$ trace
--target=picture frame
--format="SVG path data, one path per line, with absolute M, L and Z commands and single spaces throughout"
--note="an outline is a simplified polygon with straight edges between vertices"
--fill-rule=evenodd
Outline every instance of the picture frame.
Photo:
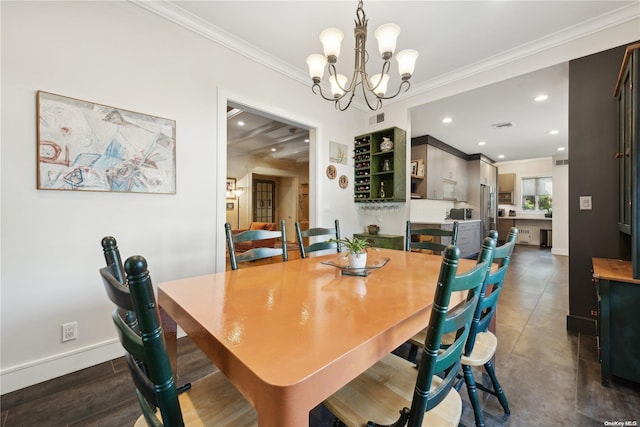
M 235 199 L 236 197 L 234 191 L 236 188 L 236 179 L 227 177 L 226 180 L 226 198 L 229 199 Z
M 36 94 L 37 134 L 37 174 L 36 185 L 38 190 L 57 190 L 176 194 L 176 122 L 173 120 L 55 94 L 38 90 Z
M 330 162 L 342 164 L 347 164 L 347 158 L 348 158 L 347 154 L 348 146 L 345 144 L 341 144 L 337 142 L 330 141 Z
M 417 176 L 418 174 L 418 161 L 416 160 L 412 160 L 411 163 L 411 175 L 413 176 Z

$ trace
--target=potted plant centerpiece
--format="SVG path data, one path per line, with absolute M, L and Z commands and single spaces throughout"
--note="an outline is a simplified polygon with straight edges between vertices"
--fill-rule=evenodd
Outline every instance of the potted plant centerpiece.
M 329 242 L 339 243 L 344 245 L 348 249 L 349 267 L 354 269 L 366 267 L 367 255 L 367 249 L 369 245 L 368 241 L 366 240 L 355 237 L 351 239 L 346 237 L 342 239 L 330 239 Z

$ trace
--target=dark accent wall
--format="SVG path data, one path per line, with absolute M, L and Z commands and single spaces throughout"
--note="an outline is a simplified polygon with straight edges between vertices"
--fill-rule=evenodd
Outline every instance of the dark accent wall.
M 597 309 L 597 296 L 591 273 L 592 257 L 621 258 L 621 238 L 617 228 L 617 202 L 618 198 L 617 161 L 614 156 L 617 151 L 617 106 L 613 93 L 621 64 L 624 56 L 625 46 L 623 46 L 571 61 L 569 65 L 569 154 L 570 158 L 569 177 L 569 314 L 567 318 L 567 330 L 596 335 L 596 318 L 591 311 Z M 580 210 L 579 196 L 592 196 L 592 210 Z

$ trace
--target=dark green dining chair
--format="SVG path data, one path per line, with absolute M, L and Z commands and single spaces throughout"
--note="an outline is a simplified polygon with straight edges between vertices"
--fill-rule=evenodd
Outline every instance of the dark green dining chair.
M 457 245 L 458 227 L 458 222 L 454 221 L 451 230 L 436 228 L 417 227 L 409 221 L 406 222 L 405 241 L 405 251 L 420 250 L 430 250 L 441 254 L 449 244 L 453 245 Z M 429 241 L 420 241 L 420 236 L 425 236 L 433 238 Z M 419 240 L 412 240 L 414 236 Z M 432 240 L 436 237 L 437 241 Z
M 122 285 L 127 287 L 125 272 L 116 239 L 111 236 L 107 236 L 102 239 L 101 243 L 106 264 L 109 268 L 116 280 Z M 122 314 L 127 324 L 133 329 L 138 332 L 137 319 L 134 311 L 130 310 L 125 310 Z M 114 293 L 109 295 L 112 301 L 120 297 L 120 293 L 115 292 L 115 289 L 110 289 L 106 290 Z M 116 305 L 122 306 L 123 301 L 119 301 Z M 128 298 L 127 294 L 124 298 Z
M 288 259 L 285 220 L 280 220 L 280 231 L 262 230 L 248 230 L 235 234 L 232 231 L 230 223 L 225 223 L 225 232 L 230 264 L 232 270 L 238 270 L 238 263 L 258 260 L 277 256 L 281 256 L 283 261 L 288 261 Z M 252 242 L 252 248 L 243 252 L 237 254 L 236 244 L 241 242 Z M 277 241 L 280 240 L 279 247 Z
M 461 359 L 479 297 L 480 290 L 491 264 L 496 241 L 485 237 L 477 264 L 470 270 L 458 275 L 458 262 L 461 251 L 455 246 L 449 246 L 444 252 L 427 330 L 423 355 L 417 370 L 415 364 L 391 353 L 324 401 L 324 405 L 341 421 L 349 427 L 376 426 L 458 426 L 462 411 L 462 399 L 453 386 L 459 369 Z M 449 308 L 453 294 L 462 295 L 467 292 L 461 303 Z M 444 334 L 451 334 L 456 338 L 446 345 L 441 345 Z
M 99 270 L 108 298 L 116 305 L 112 318 L 118 332 L 120 341 L 125 350 L 125 358 L 131 374 L 142 413 L 134 426 L 171 427 L 190 425 L 227 425 L 253 427 L 257 425 L 257 415 L 252 407 L 223 375 L 219 370 L 192 383 L 189 390 L 181 394 L 177 391 L 165 342 L 152 284 L 145 259 L 140 256 L 134 256 L 127 259 L 124 265 L 126 287 L 117 277 L 117 263 L 113 263 Z M 130 311 L 134 312 L 138 322 L 138 329 L 132 329 L 123 315 Z
M 320 227 L 310 228 L 306 230 L 301 230 L 299 222 L 295 222 L 295 226 L 297 241 L 301 257 L 304 259 L 310 253 L 330 249 L 335 249 L 339 254 L 341 251 L 341 244 L 338 242 L 329 242 L 328 240 L 331 239 L 340 240 L 340 231 L 339 220 L 335 219 L 333 228 L 324 228 Z M 321 236 L 328 236 L 326 240 L 312 243 L 305 246 L 304 238 L 318 237 Z
M 495 354 L 498 344 L 497 337 L 489 329 L 490 324 L 496 312 L 499 298 L 518 234 L 518 228 L 512 227 L 504 244 L 495 249 L 493 261 L 499 267 L 488 274 L 480 291 L 479 301 L 474 315 L 464 353 L 461 359 L 464 381 L 473 407 L 476 426 L 481 427 L 485 426 L 477 390 L 483 391 L 496 396 L 506 414 L 510 414 L 508 402 L 503 390 L 497 379 L 493 365 L 491 361 Z M 487 387 L 480 383 L 476 383 L 472 369 L 474 367 L 484 367 L 492 384 L 492 388 Z M 488 236 L 497 240 L 499 234 L 493 229 Z
M 442 253 L 449 244 L 453 245 L 457 245 L 458 229 L 458 222 L 454 220 L 451 230 L 436 228 L 428 228 L 416 226 L 407 220 L 405 235 L 405 250 L 410 251 L 429 250 L 433 252 Z M 424 342 L 426 331 L 422 331 L 418 335 L 409 341 L 410 347 L 408 359 L 415 362 L 420 344 L 415 344 Z M 433 238 L 430 240 L 420 241 L 420 236 L 425 236 Z M 419 239 L 414 241 L 413 237 Z M 433 241 L 434 237 L 438 241 Z

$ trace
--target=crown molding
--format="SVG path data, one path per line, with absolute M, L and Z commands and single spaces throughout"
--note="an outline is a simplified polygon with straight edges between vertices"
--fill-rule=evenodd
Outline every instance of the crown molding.
M 514 62 L 535 55 L 632 20 L 640 18 L 640 2 L 636 2 L 605 14 L 501 53 L 470 65 L 436 77 L 417 85 L 412 85 L 410 97 L 420 95 L 435 89 Z M 139 0 L 128 0 L 132 3 L 233 51 L 259 64 L 269 68 L 304 85 L 310 85 L 310 80 L 307 73 L 299 68 L 287 63 L 257 47 L 183 9 L 176 4 L 166 0 L 150 2 Z M 371 111 L 362 103 L 354 101 L 352 105 L 363 111 Z M 406 96 L 387 101 L 385 105 L 394 104 Z
M 485 59 L 470 65 L 436 77 L 417 85 L 411 85 L 411 96 L 423 94 L 439 87 L 448 85 L 456 82 L 506 65 L 535 55 L 602 31 L 625 23 L 640 18 L 640 2 L 636 2 L 587 21 L 580 23 L 557 32 Z
M 168 20 L 203 37 L 231 50 L 259 64 L 269 68 L 292 79 L 309 86 L 310 79 L 307 73 L 303 73 L 300 69 L 282 61 L 278 58 L 226 31 L 210 23 L 187 11 L 175 4 L 165 0 L 151 2 L 139 0 L 128 0 L 132 3 L 142 8 Z

